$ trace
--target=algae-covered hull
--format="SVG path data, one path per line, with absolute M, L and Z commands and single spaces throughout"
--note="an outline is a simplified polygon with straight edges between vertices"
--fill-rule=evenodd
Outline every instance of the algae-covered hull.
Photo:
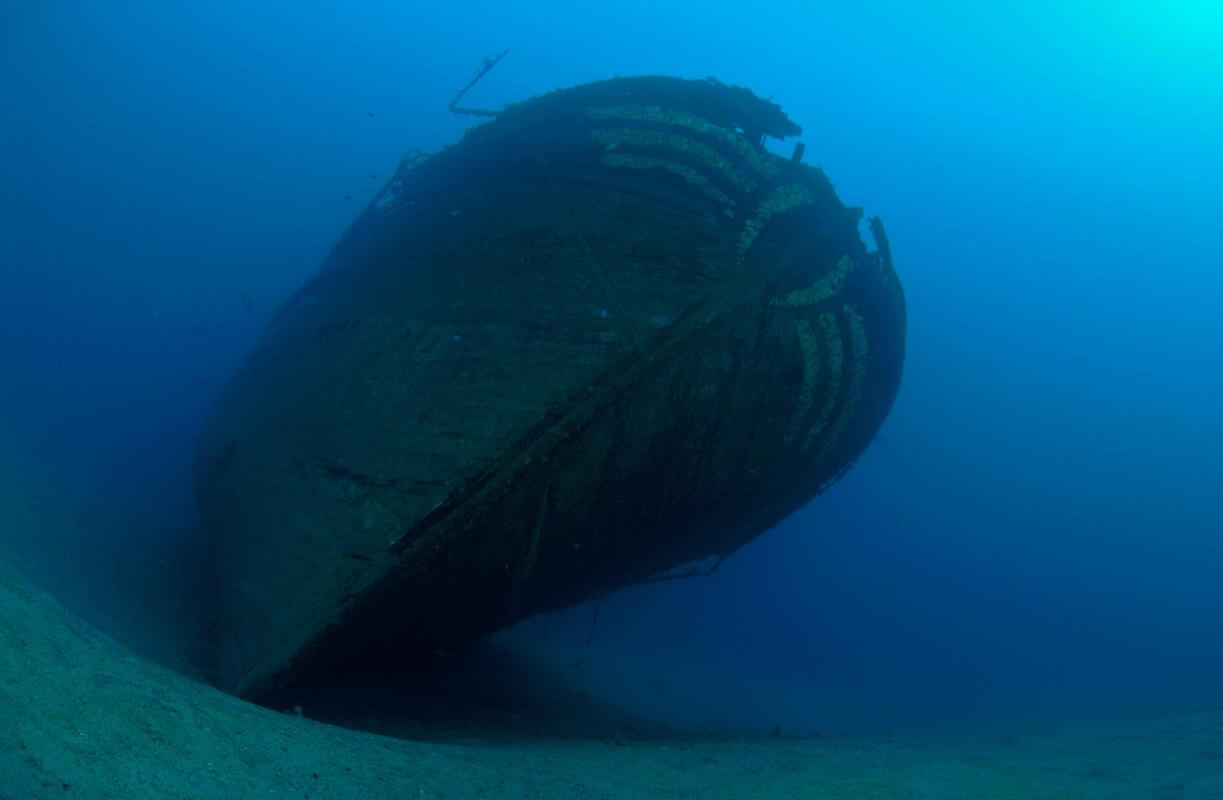
M 469 640 L 532 613 L 572 604 L 704 557 L 728 554 L 808 500 L 845 470 L 881 425 L 898 387 L 904 347 L 904 300 L 877 222 L 878 250 L 868 250 L 858 235 L 860 211 L 842 206 L 821 170 L 765 151 L 760 141 L 799 132 L 777 106 L 718 82 L 638 77 L 561 90 L 508 108 L 439 154 L 407 164 L 343 237 L 315 278 L 289 299 L 218 401 L 201 435 L 197 456 L 198 497 L 221 571 L 219 685 L 256 698 L 306 673 L 350 661 L 390 659 L 408 648 Z

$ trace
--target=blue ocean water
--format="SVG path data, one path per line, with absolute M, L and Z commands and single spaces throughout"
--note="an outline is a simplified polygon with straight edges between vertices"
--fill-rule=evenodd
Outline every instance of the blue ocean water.
M 974 714 L 1219 701 L 1223 668 L 1223 421 L 1215 407 L 1223 385 L 1223 196 L 1223 12 L 1213 3 L 874 3 L 858 7 L 794 3 L 408 4 L 401 3 L 8 3 L 0 16 L 0 431 L 125 505 L 175 521 L 173 536 L 189 536 L 194 513 L 189 459 L 202 414 L 283 298 L 315 270 L 329 248 L 412 147 L 433 152 L 473 124 L 445 107 L 489 53 L 511 51 L 469 98 L 487 108 L 614 74 L 713 75 L 775 99 L 805 129 L 806 159 L 826 170 L 844 201 L 884 218 L 909 305 L 908 353 L 901 393 L 879 437 L 838 486 L 725 563 L 713 577 L 626 591 L 593 605 L 522 625 L 507 640 L 590 653 L 591 665 L 650 679 L 669 715 L 766 729 L 877 726 Z M 119 535 L 106 550 L 135 546 Z

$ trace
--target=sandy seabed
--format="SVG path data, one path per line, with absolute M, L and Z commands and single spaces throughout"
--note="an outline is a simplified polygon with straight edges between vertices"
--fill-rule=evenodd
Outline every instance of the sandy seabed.
M 1173 711 L 980 726 L 980 730 L 808 737 L 730 737 L 678 733 L 640 737 L 618 733 L 559 735 L 470 730 L 459 740 L 392 737 L 345 728 L 247 703 L 145 658 L 79 618 L 31 580 L 10 547 L 0 546 L 0 799 L 13 800 L 52 798 L 501 798 L 938 798 L 1085 798 L 1151 800 L 1223 798 L 1223 710 Z M 13 501 L 17 486 L 0 474 L 9 501 L 0 506 L 0 544 L 39 538 L 52 516 L 34 500 Z

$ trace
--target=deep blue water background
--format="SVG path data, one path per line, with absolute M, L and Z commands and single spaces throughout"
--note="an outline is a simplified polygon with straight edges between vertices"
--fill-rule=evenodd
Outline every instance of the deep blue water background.
M 13 2 L 0 7 L 0 418 L 5 439 L 69 471 L 122 506 L 189 528 L 192 512 L 189 456 L 200 417 L 281 299 L 307 276 L 410 146 L 431 152 L 473 124 L 445 107 L 487 53 L 512 51 L 468 99 L 487 108 L 613 74 L 711 75 L 774 97 L 803 128 L 808 160 L 825 168 L 844 201 L 884 217 L 909 304 L 908 358 L 900 397 L 879 438 L 838 486 L 726 563 L 714 577 L 629 591 L 605 601 L 589 652 L 590 607 L 526 625 L 508 638 L 583 653 L 610 672 L 647 676 L 668 710 L 772 728 L 896 724 L 975 712 L 1058 711 L 1223 699 L 1223 422 L 1217 408 L 1223 384 L 1223 14 L 1213 2 L 950 4 L 667 3 L 631 1 L 611 4 L 315 3 Z M 117 555 L 132 544 L 119 535 L 104 544 Z

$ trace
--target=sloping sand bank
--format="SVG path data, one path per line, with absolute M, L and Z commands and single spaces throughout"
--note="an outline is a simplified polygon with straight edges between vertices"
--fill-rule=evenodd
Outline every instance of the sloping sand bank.
M 702 737 L 600 738 L 489 735 L 467 737 L 462 744 L 409 741 L 349 730 L 251 705 L 146 660 L 79 619 L 29 581 L 10 558 L 0 554 L 0 796 L 6 800 L 53 798 L 469 798 L 947 798 L 1142 798 L 1223 798 L 1223 713 L 1183 713 L 1067 721 L 969 734 L 739 739 Z

